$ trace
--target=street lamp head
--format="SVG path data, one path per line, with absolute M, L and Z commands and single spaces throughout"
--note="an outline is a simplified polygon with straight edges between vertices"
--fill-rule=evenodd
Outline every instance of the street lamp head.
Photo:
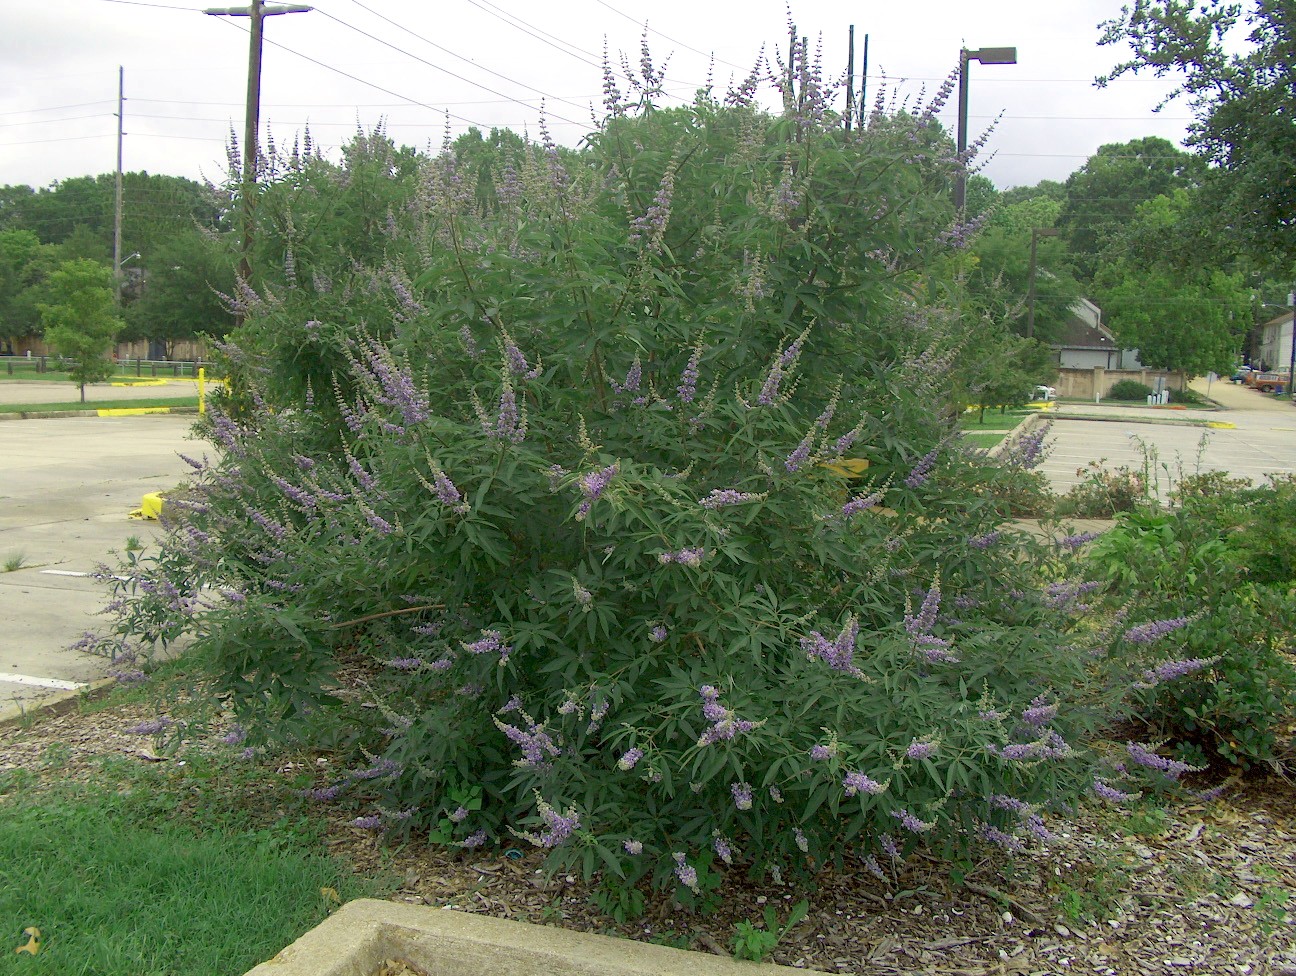
M 117 265 L 118 269 L 119 269 L 131 260 L 140 258 L 141 256 L 139 252 L 134 252 L 122 259 Z
M 968 60 L 974 60 L 984 64 L 1017 64 L 1017 51 L 1015 47 L 997 47 L 995 48 L 983 48 L 976 50 L 964 50 L 964 57 Z

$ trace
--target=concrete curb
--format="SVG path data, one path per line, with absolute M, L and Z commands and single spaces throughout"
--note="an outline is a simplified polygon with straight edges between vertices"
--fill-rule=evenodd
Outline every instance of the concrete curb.
M 1053 415 L 1052 413 L 1036 412 L 1024 418 L 1006 435 L 998 442 L 986 450 L 986 456 L 990 458 L 997 458 L 1009 445 L 1041 423 L 1047 422 Z
M 733 960 L 719 956 L 451 910 L 365 899 L 350 902 L 273 958 L 249 971 L 245 976 L 373 976 L 388 959 L 411 963 L 433 976 L 708 976 L 773 976 L 803 972 L 808 970 Z
M 104 415 L 97 409 L 86 409 L 84 410 L 56 411 L 45 411 L 37 410 L 0 413 L 0 422 L 23 420 L 77 418 L 97 418 Z M 167 414 L 198 414 L 198 407 L 181 406 L 177 407 L 129 408 L 119 408 L 112 416 Z
M 26 702 L 13 704 L 0 709 L 0 730 L 30 721 L 34 722 L 70 712 L 82 701 L 96 699 L 106 694 L 117 685 L 117 678 L 108 677 L 90 682 L 84 687 L 76 690 L 63 692 Z
M 1168 415 L 1147 416 L 1126 414 L 1109 416 L 1102 416 L 1084 413 L 1067 413 L 1061 410 L 1049 414 L 1050 419 L 1090 421 L 1102 423 L 1115 423 L 1197 427 L 1205 427 L 1218 422 L 1192 418 L 1178 418 Z

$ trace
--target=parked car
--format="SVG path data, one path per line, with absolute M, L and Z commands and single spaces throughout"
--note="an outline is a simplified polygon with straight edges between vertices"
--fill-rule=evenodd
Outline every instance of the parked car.
M 1278 371 L 1268 371 L 1262 372 L 1253 370 L 1248 372 L 1243 381 L 1246 385 L 1266 393 L 1285 390 L 1290 375 L 1288 370 Z
M 1043 385 L 1035 385 L 1032 396 L 1035 401 L 1050 401 L 1055 400 L 1057 395 L 1054 387 Z

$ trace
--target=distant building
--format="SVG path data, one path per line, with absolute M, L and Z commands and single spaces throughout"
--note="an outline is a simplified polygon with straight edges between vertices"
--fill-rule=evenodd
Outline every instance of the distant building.
M 1080 369 L 1139 370 L 1144 368 L 1138 359 L 1138 349 L 1121 349 L 1112 332 L 1101 323 L 1101 309 L 1086 299 L 1081 299 L 1072 306 L 1072 313 L 1057 341 L 1051 343 L 1061 369 Z
M 1292 345 L 1293 313 L 1289 311 L 1263 324 L 1260 332 L 1259 343 L 1251 365 L 1260 365 L 1267 369 L 1283 370 L 1287 368 L 1291 363 Z

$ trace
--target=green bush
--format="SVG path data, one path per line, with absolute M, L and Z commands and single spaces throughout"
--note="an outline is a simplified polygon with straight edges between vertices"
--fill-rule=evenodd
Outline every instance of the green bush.
M 1194 389 L 1187 387 L 1181 390 L 1177 389 L 1169 389 L 1169 402 L 1172 404 L 1179 404 L 1191 406 L 1198 406 L 1206 404 L 1206 399 Z
M 1115 382 L 1107 394 L 1106 399 L 1120 401 L 1127 401 L 1146 402 L 1146 398 L 1155 392 L 1152 388 L 1137 381 L 1125 379 Z
M 1258 762 L 1283 763 L 1293 754 L 1288 729 L 1296 699 L 1296 674 L 1291 653 L 1296 632 L 1296 596 L 1288 587 L 1253 581 L 1250 534 L 1237 531 L 1235 518 L 1261 509 L 1257 499 L 1277 493 L 1215 474 L 1186 479 L 1178 491 L 1179 506 L 1172 510 L 1147 510 L 1120 516 L 1117 526 L 1092 543 L 1086 553 L 1096 574 L 1114 583 L 1113 602 L 1138 607 L 1140 618 L 1161 624 L 1127 628 L 1112 650 L 1144 673 L 1134 688 L 1137 713 L 1164 737 L 1190 743 L 1244 768 Z
M 224 347 L 235 392 L 213 406 L 204 432 L 222 449 L 217 461 L 197 463 L 193 492 L 160 557 L 137 560 L 116 583 L 146 637 L 183 623 L 243 717 L 254 749 L 298 741 L 339 751 L 341 772 L 319 794 L 357 804 L 356 825 L 464 846 L 527 842 L 550 852 L 551 863 L 677 888 L 686 904 L 701 905 L 731 861 L 774 875 L 922 845 L 946 855 L 986 839 L 1014 849 L 1047 832 L 1040 815 L 1077 799 L 1090 785 L 1086 733 L 1112 713 L 1107 663 L 1076 649 L 1090 629 L 1068 576 L 1073 559 L 1007 529 L 993 499 L 966 490 L 983 463 L 960 452 L 951 395 L 968 326 L 954 312 L 914 302 L 964 239 L 946 195 L 953 149 L 925 115 L 876 116 L 849 134 L 831 117 L 813 64 L 801 48 L 786 116 L 765 117 L 736 92 L 730 108 L 704 97 L 690 108 L 629 114 L 611 97 L 611 118 L 580 155 L 543 144 L 451 147 L 415 163 L 414 191 L 381 138 L 353 144 L 340 170 L 315 157 L 289 165 L 261 211 L 279 215 L 258 239 L 295 255 L 283 278 L 231 297 L 247 321 Z M 354 254 L 310 250 L 291 230 L 403 198 L 407 203 L 360 227 Z

